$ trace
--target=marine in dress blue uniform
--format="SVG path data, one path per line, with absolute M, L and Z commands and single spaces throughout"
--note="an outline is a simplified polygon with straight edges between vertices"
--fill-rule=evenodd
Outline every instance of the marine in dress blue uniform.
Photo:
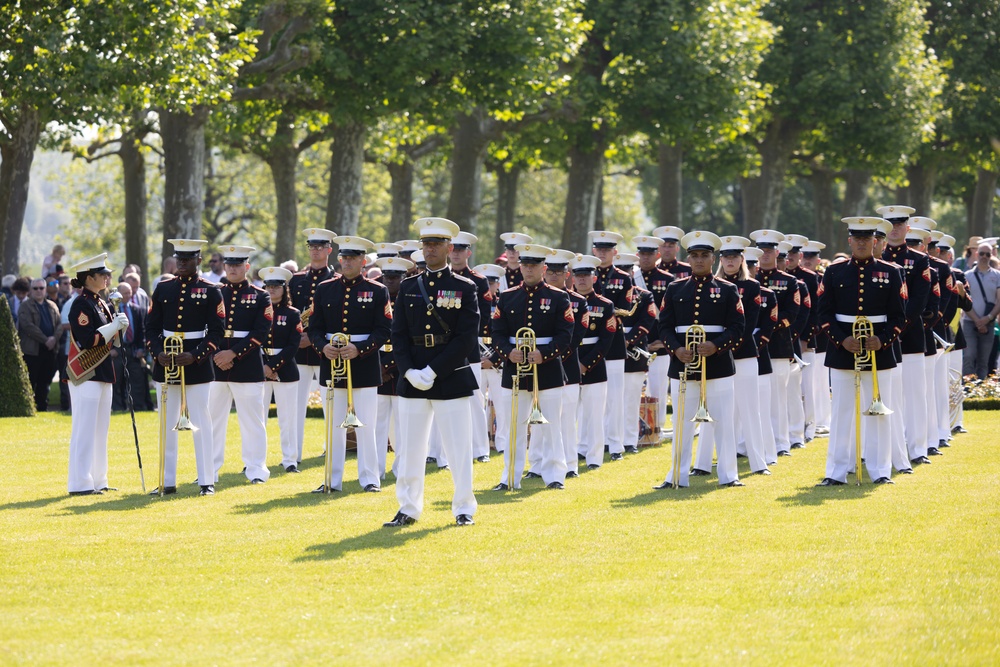
M 801 339 L 806 334 L 812 308 L 808 289 L 804 281 L 796 278 L 799 301 L 799 309 L 791 329 L 793 357 L 791 361 L 787 394 L 789 400 L 787 410 L 788 416 L 790 449 L 800 449 L 804 447 L 805 433 L 805 422 L 803 382 L 802 348 Z M 789 269 L 787 259 L 793 245 L 787 240 L 778 244 L 777 268 L 794 276 Z
M 624 434 L 623 441 L 625 453 L 638 453 L 640 414 L 642 391 L 650 365 L 649 361 L 651 354 L 648 349 L 649 336 L 656 340 L 658 310 L 654 304 L 652 292 L 633 285 L 632 303 L 627 314 L 621 314 L 620 321 L 626 348 L 623 400 L 624 406 Z M 629 253 L 620 253 L 614 260 L 615 267 L 634 276 L 634 268 L 639 260 L 637 255 Z
M 633 272 L 635 285 L 651 292 L 653 302 L 658 312 L 660 304 L 668 286 L 676 277 L 672 274 L 657 266 L 659 251 L 664 242 L 661 238 L 651 235 L 634 236 L 632 241 L 635 246 L 639 264 Z M 646 387 L 646 396 L 657 401 L 656 408 L 657 412 L 656 423 L 658 429 L 665 423 L 667 404 L 669 393 L 668 375 L 669 359 L 658 333 L 658 329 L 654 322 L 654 327 L 647 337 L 647 350 L 658 355 L 649 364 Z
M 660 258 L 658 268 L 671 274 L 678 279 L 691 275 L 691 265 L 677 259 L 681 247 L 680 241 L 686 233 L 680 228 L 671 226 L 662 226 L 654 229 L 651 235 L 661 239 L 663 243 L 659 248 Z
M 820 332 L 816 320 L 816 308 L 812 312 L 812 338 L 813 358 L 806 360 L 813 364 L 811 374 L 813 382 L 812 386 L 814 415 L 813 425 L 807 428 L 807 436 L 824 436 L 829 434 L 830 414 L 830 402 L 829 375 L 824 366 L 826 349 L 828 341 L 827 337 Z M 820 260 L 820 253 L 827 247 L 823 243 L 811 240 L 802 247 L 800 265 L 805 270 L 812 271 L 816 276 L 816 291 L 811 293 L 812 304 L 818 304 L 818 286 L 822 278 L 818 271 Z
M 178 434 L 172 427 L 177 423 L 180 415 L 181 388 L 179 383 L 168 383 L 163 394 L 164 366 L 173 363 L 184 367 L 187 405 L 194 430 L 192 434 L 201 495 L 213 495 L 215 480 L 212 417 L 209 399 L 215 375 L 212 358 L 223 339 L 225 310 L 219 285 L 201 278 L 198 273 L 201 260 L 201 251 L 208 241 L 187 239 L 171 239 L 177 264 L 176 277 L 160 281 L 151 296 L 151 306 L 147 321 L 147 346 L 154 359 L 153 378 L 160 392 L 160 409 L 164 410 L 164 394 L 166 398 L 166 422 L 165 463 L 164 486 L 167 494 L 176 492 L 176 477 Z M 164 339 L 172 335 L 182 336 L 182 352 L 172 361 L 164 352 Z
M 519 265 L 519 257 L 515 247 L 520 244 L 529 244 L 533 241 L 532 237 L 526 234 L 514 232 L 508 232 L 500 235 L 500 239 L 504 241 L 507 260 L 507 264 L 504 268 L 504 274 L 501 280 L 500 290 L 502 291 L 516 286 L 521 283 L 523 279 Z
M 778 320 L 777 297 L 773 291 L 761 285 L 760 289 L 761 307 L 756 326 L 747 336 L 753 339 L 757 354 L 759 404 L 761 408 L 760 415 L 760 423 L 765 461 L 768 466 L 773 465 L 777 462 L 777 452 L 770 412 L 765 406 L 769 406 L 771 401 L 771 379 L 772 369 L 769 355 L 768 344 Z M 744 262 L 747 266 L 750 278 L 756 280 L 757 265 L 763 251 L 755 247 L 747 247 L 744 251 Z M 738 453 L 748 455 L 745 441 L 742 447 L 738 441 Z M 748 329 L 752 323 L 747 321 Z
M 471 525 L 477 505 L 472 486 L 471 427 L 467 400 L 478 386 L 467 361 L 476 346 L 480 323 L 475 283 L 453 274 L 447 264 L 452 240 L 460 231 L 454 222 L 441 218 L 422 218 L 415 223 L 421 238 L 426 271 L 403 282 L 394 308 L 391 339 L 400 375 L 398 387 L 400 444 L 396 490 L 400 509 L 386 527 L 403 526 L 417 521 L 423 511 L 425 462 L 432 418 L 438 421 L 455 488 L 451 510 L 458 525 Z
M 803 249 L 808 245 L 809 239 L 803 235 L 789 234 L 786 239 L 790 246 L 787 256 L 786 272 L 795 276 L 807 289 L 802 295 L 803 304 L 809 303 L 806 323 L 798 338 L 799 350 L 799 358 L 804 362 L 800 368 L 802 401 L 804 416 L 804 440 L 799 444 L 800 448 L 815 438 L 816 410 L 815 379 L 820 367 L 815 364 L 816 334 L 816 307 L 819 275 L 802 265 Z
M 377 470 L 381 479 L 385 479 L 387 467 L 388 448 L 391 443 L 395 451 L 399 445 L 398 426 L 396 417 L 398 413 L 397 386 L 399 376 L 391 343 L 387 341 L 379 351 L 382 381 L 377 390 L 377 417 L 376 426 Z M 402 280 L 414 266 L 412 261 L 396 256 L 391 255 L 377 258 L 374 264 L 382 270 L 381 282 L 386 286 L 390 303 L 394 302 L 400 288 Z M 392 470 L 396 473 L 397 456 L 394 460 Z M 391 244 L 399 248 L 398 244 Z
M 294 276 L 288 269 L 273 266 L 260 269 L 259 274 L 271 301 L 273 312 L 270 330 L 262 348 L 265 379 L 264 404 L 264 419 L 266 424 L 272 396 L 275 402 L 279 427 L 283 469 L 290 473 L 298 473 L 299 416 L 298 399 L 298 383 L 300 375 L 296 362 L 300 342 L 304 335 L 299 311 L 291 305 L 287 282 Z

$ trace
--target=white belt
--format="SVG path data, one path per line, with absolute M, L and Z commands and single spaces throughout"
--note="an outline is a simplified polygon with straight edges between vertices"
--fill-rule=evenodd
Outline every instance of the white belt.
M 534 340 L 536 345 L 541 344 L 548 344 L 552 342 L 552 337 L 539 337 Z M 510 337 L 509 340 L 510 343 L 516 345 L 518 344 L 518 339 L 514 337 Z
M 352 342 L 359 342 L 367 340 L 369 338 L 369 334 L 351 334 L 348 339 Z M 327 341 L 331 341 L 335 334 L 327 333 L 325 337 Z
M 249 336 L 250 332 L 248 331 L 224 330 L 224 338 L 245 338 Z
M 725 331 L 725 327 L 718 325 L 696 325 L 702 327 L 706 333 L 721 333 Z M 675 326 L 675 333 L 686 333 L 692 326 Z
M 835 316 L 836 321 L 846 323 L 853 323 L 858 319 L 857 316 L 837 314 Z M 887 316 L 883 315 L 871 315 L 869 316 L 863 316 L 873 323 L 887 323 Z
M 163 330 L 163 334 L 164 338 L 175 336 L 188 340 L 197 339 L 203 339 L 206 335 L 206 330 L 198 331 L 173 331 Z
M 279 354 L 283 351 L 283 348 L 263 348 L 264 354 L 268 356 L 275 356 Z
M 626 333 L 630 333 L 633 329 L 633 327 L 623 327 L 623 332 Z
M 595 336 L 591 337 L 586 337 L 581 340 L 580 345 L 586 345 L 595 344 L 599 342 L 599 337 Z

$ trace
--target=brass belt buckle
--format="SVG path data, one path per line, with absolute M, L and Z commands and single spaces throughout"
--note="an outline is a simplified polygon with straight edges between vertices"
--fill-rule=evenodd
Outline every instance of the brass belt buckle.
M 424 335 L 424 343 L 425 347 L 432 348 L 435 346 L 434 334 L 426 333 Z

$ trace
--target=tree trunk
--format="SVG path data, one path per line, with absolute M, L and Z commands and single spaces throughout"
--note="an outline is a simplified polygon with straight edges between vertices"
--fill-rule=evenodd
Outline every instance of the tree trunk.
M 482 174 L 488 143 L 487 134 L 490 128 L 491 120 L 486 111 L 478 107 L 473 113 L 459 116 L 457 123 L 452 132 L 454 144 L 451 163 L 451 185 L 446 217 L 459 225 L 462 230 L 474 233 L 477 227 L 478 214 L 482 205 Z
M 390 162 L 387 167 L 391 180 L 391 215 L 389 229 L 389 238 L 392 242 L 409 238 L 410 234 L 410 227 L 412 223 L 413 185 L 415 177 L 415 167 L 408 158 L 401 163 Z
M 361 207 L 364 158 L 364 145 L 366 134 L 366 126 L 351 120 L 335 127 L 333 134 L 334 141 L 331 150 L 331 167 L 326 216 L 326 228 L 340 235 L 356 235 L 358 227 Z
M 148 260 L 146 219 L 148 195 L 146 187 L 146 165 L 141 146 L 141 137 L 131 133 L 122 137 L 118 154 L 122 162 L 125 205 L 125 263 L 139 265 L 142 284 L 148 291 L 151 287 L 151 278 L 149 274 Z
M 931 163 L 918 163 L 907 168 L 907 175 L 909 182 L 909 190 L 906 203 L 917 210 L 917 215 L 930 216 L 937 173 L 937 166 Z
M 500 234 L 515 231 L 516 211 L 519 178 L 521 174 L 521 167 L 514 166 L 508 172 L 501 166 L 496 170 L 497 180 L 497 199 L 495 236 L 493 256 L 486 259 L 491 262 L 505 251 L 505 242 L 500 239 Z
M 31 165 L 42 128 L 41 118 L 37 109 L 26 107 L 21 109 L 19 122 L 15 127 L 7 128 L 12 135 L 11 142 L 0 144 L 0 220 L 3 226 L 0 230 L 0 252 L 3 273 L 20 274 L 19 259 L 19 248 L 29 191 Z
M 679 146 L 660 143 L 658 150 L 659 184 L 659 225 L 664 226 L 672 226 L 681 227 L 683 216 L 683 202 L 682 198 L 683 186 L 682 172 L 683 168 L 683 149 Z
M 270 143 L 270 150 L 266 161 L 270 169 L 276 197 L 276 211 L 277 215 L 274 254 L 274 260 L 277 265 L 289 259 L 297 261 L 296 252 L 297 246 L 296 242 L 298 227 L 296 180 L 296 170 L 298 151 L 294 139 L 294 127 L 291 119 L 282 114 L 277 124 L 276 132 Z
M 814 217 L 814 239 L 826 244 L 828 256 L 840 250 L 840 246 L 845 245 L 844 234 L 837 234 L 840 230 L 835 228 L 834 198 L 833 194 L 834 174 L 826 169 L 814 168 L 809 177 L 813 191 Z
M 778 219 L 785 182 L 785 177 L 791 154 L 800 136 L 801 128 L 796 122 L 777 117 L 769 125 L 764 139 L 757 148 L 761 159 L 760 175 L 752 177 L 745 177 L 741 179 L 745 213 L 743 231 L 744 236 L 752 230 L 766 228 L 775 229 L 778 225 Z
M 977 172 L 977 177 L 975 191 L 973 197 L 969 222 L 969 234 L 985 237 L 993 237 L 993 227 L 992 220 L 998 173 L 979 168 Z
M 853 217 L 870 215 L 868 208 L 868 188 L 871 178 L 871 173 L 865 170 L 849 169 L 846 172 L 846 184 L 842 212 L 842 217 Z
M 570 165 L 564 223 L 561 242 L 561 248 L 583 252 L 589 252 L 590 248 L 588 233 L 594 230 L 597 217 L 600 185 L 603 174 L 603 160 L 604 142 L 599 140 L 596 145 L 587 152 L 583 152 L 572 146 L 569 151 Z
M 206 148 L 205 137 L 205 126 L 209 113 L 206 107 L 198 107 L 193 114 L 178 113 L 162 110 L 159 113 L 164 156 L 164 215 L 162 257 L 168 257 L 174 251 L 167 239 L 176 238 L 197 239 L 201 237 L 204 209 Z

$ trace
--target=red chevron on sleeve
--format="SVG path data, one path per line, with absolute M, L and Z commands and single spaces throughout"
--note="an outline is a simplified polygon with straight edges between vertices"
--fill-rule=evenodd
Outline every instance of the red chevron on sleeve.
M 572 307 L 568 305 L 566 309 L 564 314 L 564 318 L 567 322 L 572 323 L 575 321 L 573 316 L 573 312 Z
M 931 280 L 931 272 L 929 267 L 928 267 L 923 270 L 922 275 L 922 276 L 925 281 L 930 282 Z

